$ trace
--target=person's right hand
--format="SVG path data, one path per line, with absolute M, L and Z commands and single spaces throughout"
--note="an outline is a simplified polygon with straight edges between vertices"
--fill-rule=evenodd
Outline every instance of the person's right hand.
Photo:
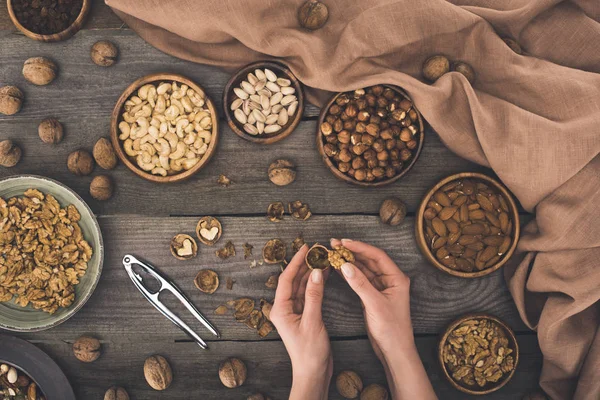
M 437 399 L 419 356 L 415 344 L 410 314 L 410 280 L 399 268 L 393 260 L 382 250 L 362 242 L 345 239 L 331 239 L 332 247 L 342 245 L 354 253 L 356 260 L 354 264 L 347 263 L 341 266 L 341 272 L 351 288 L 361 299 L 367 332 L 375 353 L 383 364 L 393 399 Z

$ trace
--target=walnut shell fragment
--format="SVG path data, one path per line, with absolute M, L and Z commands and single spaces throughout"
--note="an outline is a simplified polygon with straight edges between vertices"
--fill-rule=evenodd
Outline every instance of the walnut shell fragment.
M 264 259 L 265 263 L 270 264 L 274 264 L 282 262 L 285 260 L 287 250 L 285 244 L 282 240 L 278 239 L 272 239 L 267 242 L 263 248 L 262 254 Z
M 270 275 L 265 283 L 265 286 L 270 289 L 276 289 L 278 284 L 278 279 L 279 275 L 277 274 L 272 274 L 274 275 Z
M 252 256 L 253 246 L 248 243 L 244 243 L 242 246 L 244 254 L 244 259 L 247 259 Z
M 300 220 L 305 220 L 309 219 L 312 215 L 311 211 L 307 203 L 303 203 L 298 200 L 288 203 L 288 208 L 289 212 L 295 219 Z
M 294 254 L 298 252 L 302 247 L 305 243 L 304 239 L 302 236 L 298 236 L 292 243 L 292 250 Z
M 241 299 L 231 300 L 227 302 L 227 306 L 228 306 L 234 309 L 234 318 L 239 321 L 244 321 L 250 314 L 254 308 L 255 304 L 254 300 L 247 298 L 239 298 Z
M 355 257 L 353 253 L 349 250 L 343 246 L 334 246 L 334 249 L 328 252 L 328 258 L 330 265 L 336 269 L 341 269 L 341 266 L 346 263 L 355 263 Z
M 220 305 L 214 310 L 214 314 L 217 315 L 224 315 L 228 313 L 228 307 L 224 305 Z
M 270 320 L 270 313 L 272 309 L 273 305 L 272 303 L 264 299 L 261 299 L 259 304 L 262 312 L 264 316 L 267 320 Z
M 221 224 L 219 220 L 210 216 L 206 216 L 201 218 L 197 225 L 196 229 L 196 233 L 200 242 L 206 245 L 211 246 L 215 244 L 220 238 L 222 233 L 222 228 Z
M 281 202 L 274 202 L 268 205 L 267 214 L 268 219 L 272 222 L 279 222 L 283 220 L 283 217 L 285 210 L 284 204 Z
M 258 335 L 262 338 L 263 338 L 269 335 L 275 328 L 273 324 L 270 321 L 264 320 L 258 329 Z
M 330 251 L 325 247 L 317 243 L 310 248 L 305 257 L 305 262 L 310 269 L 320 269 L 325 270 L 331 266 L 328 256 Z
M 350 370 L 346 370 L 339 373 L 336 379 L 336 387 L 339 394 L 343 397 L 347 399 L 353 399 L 357 398 L 360 393 L 363 389 L 363 384 L 362 380 L 359 375 L 355 372 Z
M 245 382 L 247 374 L 247 370 L 245 365 L 240 359 L 236 358 L 229 358 L 222 362 L 219 367 L 219 377 L 224 386 L 228 388 L 235 388 L 241 386 Z
M 180 260 L 185 260 L 193 258 L 197 255 L 198 247 L 195 240 L 190 236 L 186 234 L 178 234 L 171 240 L 170 247 L 171 252 L 174 257 Z
M 228 258 L 236 255 L 235 247 L 232 241 L 227 241 L 224 247 L 216 251 L 215 253 L 219 258 L 224 259 L 228 259 Z
M 218 177 L 217 182 L 218 184 L 223 187 L 229 187 L 233 182 L 231 179 L 226 176 L 222 174 Z
M 263 319 L 263 315 L 261 311 L 254 309 L 256 310 L 252 310 L 250 314 L 247 318 L 245 322 L 248 327 L 252 329 L 258 329 L 258 328 L 262 323 Z
M 218 289 L 219 285 L 219 279 L 218 275 L 215 271 L 207 269 L 203 269 L 205 270 L 200 270 L 194 280 L 195 286 L 201 291 L 208 294 L 212 294 Z

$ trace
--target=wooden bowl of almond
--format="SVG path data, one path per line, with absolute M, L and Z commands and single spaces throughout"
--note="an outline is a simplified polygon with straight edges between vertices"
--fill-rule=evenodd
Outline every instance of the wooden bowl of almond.
M 520 234 L 520 224 L 517 206 L 508 190 L 499 182 L 483 174 L 477 173 L 461 173 L 444 178 L 430 190 L 424 198 L 418 210 L 415 227 L 417 244 L 430 263 L 446 273 L 463 278 L 474 278 L 487 275 L 502 267 L 514 253 Z
M 226 85 L 223 96 L 223 101 L 225 116 L 230 127 L 237 135 L 246 140 L 261 144 L 271 144 L 279 141 L 290 135 L 301 121 L 304 109 L 304 96 L 301 83 L 294 75 L 291 70 L 282 64 L 274 62 L 257 62 L 244 67 L 234 74 Z
M 206 165 L 215 152 L 218 139 L 218 116 L 214 104 L 199 85 L 184 76 L 167 73 L 159 73 L 142 77 L 129 85 L 118 99 L 111 116 L 111 141 L 120 160 L 137 175 L 152 182 L 165 183 L 181 181 L 189 178 Z
M 486 314 L 470 314 L 462 317 L 450 324 L 440 339 L 438 357 L 440 364 L 445 376 L 454 387 L 463 392 L 474 395 L 485 395 L 498 390 L 506 384 L 513 376 L 519 362 L 519 350 L 517 341 L 514 333 L 508 325 L 496 317 Z

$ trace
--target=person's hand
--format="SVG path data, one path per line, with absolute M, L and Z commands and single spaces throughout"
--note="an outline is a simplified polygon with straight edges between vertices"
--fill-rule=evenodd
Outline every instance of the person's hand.
M 331 239 L 332 247 L 342 245 L 354 253 L 356 260 L 355 264 L 347 263 L 341 266 L 341 272 L 351 288 L 361 298 L 367 333 L 377 356 L 383 364 L 394 399 L 436 399 L 436 398 L 415 346 L 410 313 L 410 280 L 399 268 L 393 260 L 382 250 L 362 242 L 345 239 Z
M 311 271 L 306 265 L 304 261 L 309 246 L 304 245 L 292 259 L 279 278 L 274 304 L 270 316 L 290 356 L 293 373 L 293 384 L 289 399 L 304 399 L 317 400 L 326 399 L 333 370 L 333 361 L 328 333 L 322 319 L 322 308 L 324 285 L 329 273 L 316 269 Z

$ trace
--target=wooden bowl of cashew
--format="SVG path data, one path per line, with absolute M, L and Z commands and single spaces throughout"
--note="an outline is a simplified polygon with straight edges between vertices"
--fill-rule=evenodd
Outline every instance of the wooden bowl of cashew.
M 113 146 L 120 160 L 137 175 L 149 181 L 160 183 L 178 182 L 189 178 L 205 166 L 215 153 L 218 140 L 218 115 L 213 102 L 205 93 L 201 86 L 181 75 L 168 73 L 157 73 L 140 78 L 128 86 L 119 98 L 113 110 L 111 118 L 110 135 Z

